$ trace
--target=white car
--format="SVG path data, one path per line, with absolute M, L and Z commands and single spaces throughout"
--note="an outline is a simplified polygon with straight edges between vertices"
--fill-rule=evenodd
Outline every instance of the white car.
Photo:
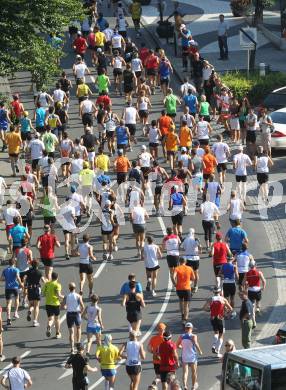
M 278 149 L 286 149 L 286 108 L 282 108 L 282 109 L 277 110 L 270 113 L 269 114 L 272 120 L 274 126 L 274 130 L 271 134 L 271 148 Z M 258 129 L 257 140 L 257 144 L 260 145 L 261 143 L 261 139 L 259 130 Z

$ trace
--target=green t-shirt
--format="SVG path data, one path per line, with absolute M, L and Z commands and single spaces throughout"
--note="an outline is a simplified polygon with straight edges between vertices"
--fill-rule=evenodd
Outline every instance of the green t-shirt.
M 52 133 L 45 133 L 42 138 L 43 144 L 44 142 L 45 150 L 49 153 L 50 153 L 55 151 L 55 145 L 57 144 L 58 140 L 56 136 Z
M 208 102 L 201 102 L 201 104 L 200 115 L 207 116 L 209 116 L 209 106 L 210 106 Z
M 60 301 L 57 295 L 57 293 L 60 293 L 62 288 L 60 283 L 57 281 L 49 281 L 44 285 L 43 290 L 43 295 L 45 296 L 46 300 L 46 305 L 54 306 L 58 306 L 60 305 Z
M 177 99 L 175 95 L 171 94 L 166 97 L 165 105 L 166 107 L 167 114 L 175 114 L 176 112 L 177 103 Z
M 53 202 L 51 202 L 48 195 L 45 195 L 43 201 L 43 206 L 46 206 L 42 208 L 42 211 L 43 217 L 52 217 L 56 216 L 56 212 L 53 206 Z
M 108 80 L 109 80 L 107 76 L 104 74 L 97 76 L 97 81 L 99 92 L 100 94 L 103 91 L 108 91 Z

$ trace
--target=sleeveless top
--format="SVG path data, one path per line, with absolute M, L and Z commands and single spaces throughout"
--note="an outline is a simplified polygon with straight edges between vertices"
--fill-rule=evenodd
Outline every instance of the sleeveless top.
M 268 157 L 266 156 L 261 156 L 257 158 L 257 173 L 267 173 L 269 172 L 268 161 Z
M 137 341 L 128 341 L 126 344 L 126 354 L 127 356 L 126 361 L 126 365 L 129 366 L 136 366 L 141 365 L 140 354 L 140 343 Z
M 141 303 L 136 298 L 136 293 L 129 293 L 128 296 L 129 299 L 128 300 L 126 303 L 126 312 L 128 313 L 141 312 Z
M 89 252 L 90 244 L 88 243 L 81 243 L 79 246 L 80 260 L 80 264 L 90 264 Z
M 98 307 L 97 305 L 93 306 L 91 305 L 87 307 L 87 313 L 86 311 L 87 317 L 87 326 L 92 327 L 94 327 L 99 326 L 98 317 Z
M 70 292 L 66 297 L 66 302 L 67 312 L 75 312 L 79 313 L 80 311 L 80 302 L 78 294 L 74 292 Z

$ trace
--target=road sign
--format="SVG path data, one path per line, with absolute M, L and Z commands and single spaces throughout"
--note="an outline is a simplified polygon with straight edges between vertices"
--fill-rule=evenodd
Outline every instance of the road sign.
M 240 31 L 240 45 L 242 49 L 251 50 L 255 49 L 255 45 L 257 44 L 257 30 L 256 28 L 252 28 L 249 27 L 245 28 L 241 28 Z

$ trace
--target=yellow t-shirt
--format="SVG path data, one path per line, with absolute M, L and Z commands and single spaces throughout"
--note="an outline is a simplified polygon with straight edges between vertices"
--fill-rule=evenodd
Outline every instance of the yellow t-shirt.
M 102 32 L 99 31 L 95 33 L 95 46 L 103 46 L 105 42 L 105 34 Z
M 89 89 L 88 85 L 84 84 L 79 84 L 77 88 L 77 96 L 80 97 L 87 96 L 89 93 Z
M 111 344 L 107 346 L 104 345 L 98 346 L 96 352 L 96 356 L 100 361 L 100 365 L 101 369 L 114 369 L 116 366 L 117 361 L 119 357 L 119 349 L 115 346 Z
M 46 282 L 43 288 L 43 295 L 45 296 L 46 300 L 46 305 L 57 306 L 61 305 L 60 304 L 60 301 L 57 295 L 57 293 L 61 293 L 61 288 L 62 290 L 61 284 L 57 281 L 50 281 Z
M 5 139 L 6 142 L 8 146 L 8 153 L 11 154 L 19 154 L 20 152 L 20 148 L 22 143 L 21 134 L 14 131 L 6 134 Z
M 94 171 L 90 169 L 84 169 L 80 171 L 79 175 L 81 182 L 82 185 L 85 186 L 91 186 L 93 182 L 93 179 L 95 175 Z
M 108 172 L 109 166 L 109 157 L 106 155 L 102 154 L 98 156 L 97 155 L 95 163 L 97 168 L 104 171 L 104 172 Z

